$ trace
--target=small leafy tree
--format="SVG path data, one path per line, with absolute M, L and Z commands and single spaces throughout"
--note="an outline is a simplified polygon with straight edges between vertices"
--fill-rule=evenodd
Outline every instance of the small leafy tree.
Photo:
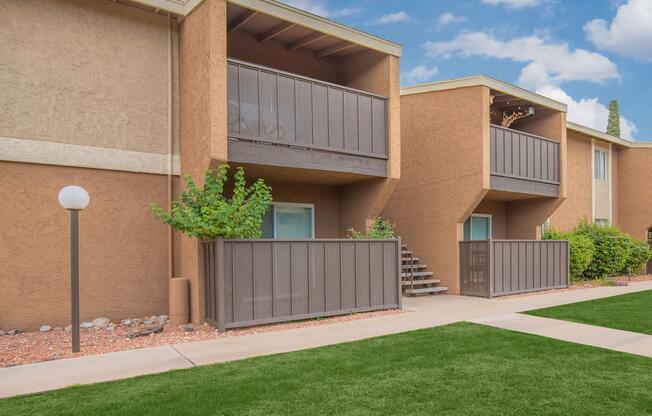
M 350 237 L 354 239 L 390 239 L 394 238 L 394 225 L 391 221 L 387 220 L 383 220 L 377 216 L 367 228 L 366 232 L 359 232 L 353 229 L 354 228 L 349 229 Z
M 234 174 L 234 184 L 232 198 L 227 198 L 224 194 L 224 187 L 227 181 L 227 172 L 230 167 L 226 164 L 221 164 L 215 173 L 209 170 L 205 171 L 205 179 L 203 188 L 199 188 L 188 175 L 184 177 L 186 189 L 180 193 L 179 201 L 173 201 L 169 213 L 152 203 L 152 209 L 155 215 L 176 230 L 184 233 L 191 237 L 196 237 L 202 239 L 208 239 L 220 236 L 227 238 L 260 238 L 263 218 L 272 201 L 271 188 L 262 179 L 258 179 L 253 185 L 246 187 L 245 177 L 243 168 L 239 167 Z
M 614 99 L 609 102 L 609 112 L 606 133 L 613 136 L 620 138 L 621 133 L 620 124 L 620 120 L 619 105 L 617 100 Z

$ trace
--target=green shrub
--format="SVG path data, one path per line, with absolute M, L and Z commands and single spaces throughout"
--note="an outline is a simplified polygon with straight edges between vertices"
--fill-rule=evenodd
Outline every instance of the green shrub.
M 357 239 L 390 239 L 394 238 L 394 225 L 391 221 L 387 220 L 382 220 L 379 216 L 373 220 L 370 226 L 367 227 L 366 233 L 356 231 L 353 228 L 349 229 L 350 238 Z
M 271 188 L 265 184 L 262 179 L 258 179 L 252 186 L 246 187 L 244 172 L 243 168 L 239 167 L 234 174 L 234 185 L 232 197 L 228 198 L 224 196 L 224 186 L 227 181 L 227 172 L 230 167 L 226 164 L 221 164 L 215 174 L 209 170 L 205 172 L 205 180 L 203 188 L 198 188 L 189 176 L 184 176 L 186 190 L 181 192 L 179 200 L 172 202 L 170 213 L 152 203 L 153 213 L 174 229 L 184 233 L 191 237 L 195 237 L 203 239 L 221 236 L 225 238 L 260 238 L 263 217 L 272 201 Z
M 652 255 L 652 251 L 649 247 L 647 242 L 637 240 L 630 236 L 626 235 L 628 245 L 629 245 L 631 253 L 620 272 L 623 275 L 628 275 L 629 273 L 638 274 L 644 265 Z
M 582 222 L 574 229 L 573 234 L 578 235 L 583 235 L 591 239 L 595 247 L 595 253 L 592 260 L 587 268 L 584 272 L 584 277 L 590 279 L 602 278 L 617 275 L 623 270 L 632 252 L 632 248 L 629 242 L 630 238 L 615 227 L 611 226 L 603 226 Z
M 550 229 L 543 234 L 543 239 L 548 240 L 568 240 L 570 255 L 569 263 L 570 281 L 576 281 L 581 280 L 585 271 L 591 262 L 596 250 L 592 240 L 588 236 L 571 233 L 565 233 Z

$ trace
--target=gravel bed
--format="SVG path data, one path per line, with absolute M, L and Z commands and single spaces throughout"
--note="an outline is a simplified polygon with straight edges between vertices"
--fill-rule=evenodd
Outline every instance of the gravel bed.
M 230 330 L 221 333 L 208 324 L 194 327 L 194 331 L 188 332 L 182 326 L 174 327 L 166 325 L 161 333 L 152 334 L 132 339 L 128 338 L 128 334 L 143 328 L 142 325 L 125 326 L 117 324 L 113 330 L 90 328 L 80 328 L 81 353 L 73 354 L 70 349 L 71 341 L 71 333 L 61 328 L 54 328 L 47 332 L 22 332 L 17 334 L 0 336 L 0 367 L 5 367 L 23 364 L 81 356 L 106 353 L 148 347 L 244 335 L 257 333 L 279 331 L 290 329 L 325 325 L 341 322 L 404 313 L 395 309 L 345 315 L 326 318 L 292 322 Z

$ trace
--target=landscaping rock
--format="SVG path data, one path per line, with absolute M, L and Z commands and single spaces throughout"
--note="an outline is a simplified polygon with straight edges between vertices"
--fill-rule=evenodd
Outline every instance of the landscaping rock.
M 89 329 L 89 328 L 93 328 L 94 326 L 93 322 L 89 321 L 85 321 L 80 324 L 80 328 Z
M 185 332 L 190 332 L 194 331 L 194 325 L 190 323 L 184 325 L 183 328 Z
M 7 331 L 8 336 L 9 335 L 12 335 L 19 334 L 23 332 L 23 330 L 19 328 L 18 328 Z
M 151 319 L 147 319 L 143 321 L 143 325 L 151 325 L 155 323 L 155 322 L 156 321 Z M 156 320 L 157 323 L 159 321 L 157 320 Z
M 0 336 L 7 334 L 6 333 L 5 331 L 1 330 L 0 331 Z
M 95 319 L 94 319 L 92 323 L 95 328 L 101 329 L 105 328 L 111 323 L 109 318 L 104 317 L 100 317 Z
M 63 329 L 67 332 L 70 332 L 72 330 L 72 326 L 70 325 L 67 326 Z
M 52 330 L 52 326 L 48 325 L 42 325 L 39 329 L 40 332 L 48 332 Z
M 128 326 L 132 324 L 132 320 L 130 319 L 123 319 L 120 323 L 125 326 Z
M 158 317 L 159 324 L 160 323 L 162 325 L 166 323 L 168 319 L 168 316 L 166 315 L 162 315 Z
M 115 329 L 116 325 L 113 323 L 109 323 L 109 324 L 106 329 L 110 331 L 112 331 Z

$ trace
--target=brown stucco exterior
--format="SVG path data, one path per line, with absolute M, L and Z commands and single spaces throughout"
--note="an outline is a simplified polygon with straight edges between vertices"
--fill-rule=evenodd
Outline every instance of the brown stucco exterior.
M 166 206 L 166 176 L 90 169 L 0 162 L 3 181 L 2 187 L 4 195 L 12 195 L 0 205 L 0 217 L 4 219 L 0 246 L 2 297 L 0 304 L 0 328 L 15 328 L 32 329 L 43 324 L 64 326 L 70 323 L 69 214 L 58 205 L 57 194 L 62 187 L 71 184 L 83 186 L 92 197 L 89 206 L 80 213 L 80 307 L 82 320 L 105 316 L 116 319 L 166 313 L 168 280 L 166 227 L 151 212 L 150 203 Z
M 617 201 L 618 219 L 617 225 L 624 231 L 641 240 L 647 240 L 646 230 L 652 226 L 652 147 L 648 148 L 621 148 L 618 152 L 618 170 L 617 191 L 618 197 Z

